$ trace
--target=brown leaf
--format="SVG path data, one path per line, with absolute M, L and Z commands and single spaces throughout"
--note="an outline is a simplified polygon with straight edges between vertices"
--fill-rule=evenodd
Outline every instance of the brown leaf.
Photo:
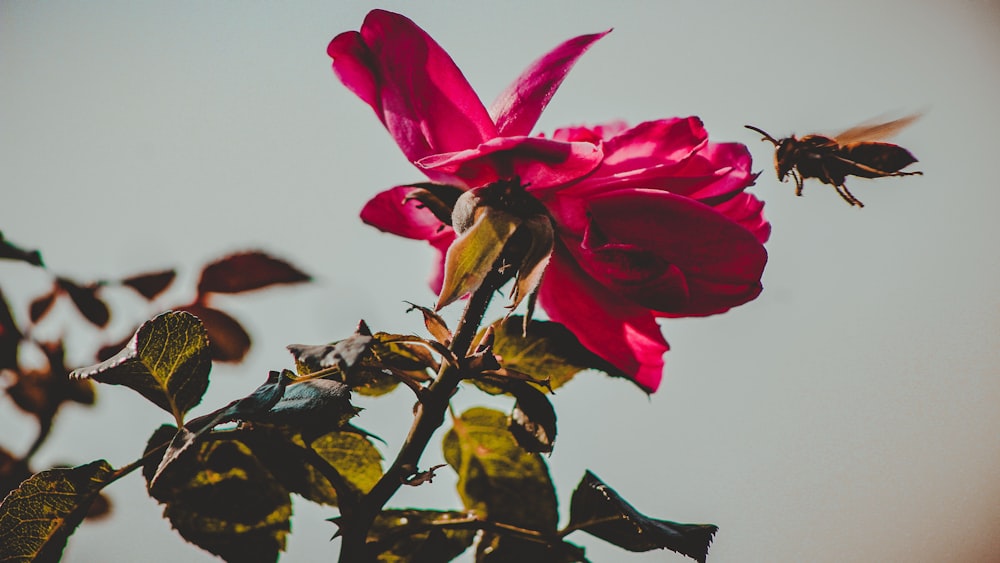
M 122 284 L 135 290 L 148 300 L 153 300 L 160 294 L 167 289 L 176 277 L 176 271 L 172 269 L 161 271 L 141 274 L 120 280 Z
M 236 293 L 254 290 L 277 284 L 297 283 L 310 281 L 311 277 L 286 262 L 259 251 L 231 255 L 208 265 L 203 269 L 198 286 L 198 294 L 213 293 Z
M 186 311 L 198 317 L 203 323 L 208 334 L 212 359 L 217 361 L 235 363 L 241 362 L 248 352 L 251 346 L 251 337 L 238 321 L 223 311 L 196 303 L 177 309 L 182 311 Z
M 23 338 L 23 335 L 14 322 L 2 290 L 0 290 L 0 370 L 9 369 L 14 370 L 18 370 L 17 357 L 17 350 L 20 342 Z
M 90 284 L 86 286 L 81 286 L 66 278 L 57 278 L 57 285 L 69 295 L 74 304 L 84 317 L 93 324 L 102 328 L 106 326 L 110 319 L 110 311 L 107 305 L 96 295 L 100 285 Z
M 36 323 L 50 311 L 54 303 L 58 293 L 58 287 L 54 285 L 50 291 L 34 299 L 29 306 L 29 316 L 32 323 Z

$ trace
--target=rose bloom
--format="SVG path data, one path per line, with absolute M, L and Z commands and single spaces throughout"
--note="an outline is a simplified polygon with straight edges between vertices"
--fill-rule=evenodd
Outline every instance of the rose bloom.
M 516 177 L 547 209 L 554 221 L 556 244 L 539 288 L 538 303 L 551 319 L 571 329 L 583 345 L 633 378 L 645 391 L 654 392 L 662 379 L 664 353 L 669 349 L 656 318 L 713 315 L 754 299 L 763 290 L 760 281 L 767 257 L 764 245 L 771 228 L 761 214 L 763 203 L 743 191 L 754 182 L 749 151 L 740 143 L 710 143 L 700 120 L 694 117 L 649 121 L 630 128 L 623 124 L 559 129 L 548 137 L 530 134 L 541 113 L 579 56 L 608 32 L 571 38 L 535 62 L 487 110 L 447 53 L 417 25 L 399 14 L 378 10 L 369 13 L 359 32 L 344 32 L 333 39 L 328 48 L 335 73 L 345 85 L 371 107 L 405 154 L 430 180 L 469 189 Z M 429 242 L 442 256 L 432 286 L 440 292 L 443 258 L 456 233 L 429 210 L 407 196 L 418 188 L 400 185 L 376 196 L 362 209 L 362 220 L 386 232 Z

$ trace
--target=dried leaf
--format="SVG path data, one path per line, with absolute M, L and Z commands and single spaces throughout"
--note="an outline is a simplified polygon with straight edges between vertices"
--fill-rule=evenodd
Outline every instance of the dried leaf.
M 431 309 L 407 302 L 410 306 L 411 310 L 415 309 L 420 311 L 423 315 L 425 327 L 434 339 L 445 347 L 450 346 L 452 338 L 452 334 L 443 318 Z

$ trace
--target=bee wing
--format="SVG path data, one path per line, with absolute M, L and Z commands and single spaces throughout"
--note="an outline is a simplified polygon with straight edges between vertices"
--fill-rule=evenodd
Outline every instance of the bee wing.
M 862 124 L 847 130 L 835 136 L 834 139 L 841 145 L 885 139 L 894 135 L 912 123 L 922 115 L 917 113 L 894 120 L 886 122 Z

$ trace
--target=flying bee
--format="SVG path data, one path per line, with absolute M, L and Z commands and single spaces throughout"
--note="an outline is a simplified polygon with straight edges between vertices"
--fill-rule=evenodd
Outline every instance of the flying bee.
M 897 145 L 878 141 L 893 135 L 917 119 L 919 115 L 915 114 L 899 119 L 882 123 L 859 125 L 832 137 L 813 134 L 799 138 L 792 136 L 778 140 L 759 128 L 748 125 L 744 127 L 763 135 L 763 140 L 771 142 L 776 148 L 775 165 L 778 179 L 784 182 L 789 174 L 795 180 L 797 196 L 801 196 L 804 178 L 815 178 L 834 187 L 840 197 L 853 206 L 863 207 L 862 203 L 845 187 L 845 178 L 851 175 L 867 178 L 894 176 L 921 175 L 919 171 L 905 172 L 900 170 L 917 161 L 909 151 Z

